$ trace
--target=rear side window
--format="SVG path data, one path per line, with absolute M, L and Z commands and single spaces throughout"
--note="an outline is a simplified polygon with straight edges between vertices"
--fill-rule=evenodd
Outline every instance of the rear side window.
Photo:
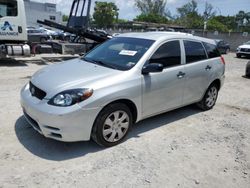
M 0 0 L 0 18 L 2 17 L 9 16 L 13 17 L 17 16 L 17 1 L 15 0 L 9 1 L 11 0 Z
M 209 58 L 211 58 L 220 57 L 220 53 L 216 47 L 216 45 L 211 44 L 203 42 L 203 44 L 205 47 Z
M 207 59 L 207 57 L 203 46 L 202 43 L 193 41 L 190 41 L 184 40 L 185 51 L 186 55 L 186 64 L 191 63 L 199 61 L 206 59 Z
M 150 59 L 150 63 L 158 63 L 162 64 L 164 68 L 179 65 L 181 64 L 181 58 L 180 43 L 177 39 L 176 41 L 171 41 L 164 44 L 160 47 L 159 48 Z

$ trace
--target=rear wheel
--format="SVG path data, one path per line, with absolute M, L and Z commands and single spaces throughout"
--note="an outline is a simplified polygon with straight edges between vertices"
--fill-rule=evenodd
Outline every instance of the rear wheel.
M 218 87 L 214 84 L 210 86 L 207 90 L 202 100 L 198 103 L 196 104 L 203 110 L 209 110 L 213 108 L 216 103 L 218 95 Z
M 104 108 L 100 113 L 96 119 L 92 132 L 92 139 L 98 144 L 102 146 L 109 147 L 116 145 L 122 142 L 124 138 L 125 138 L 132 124 L 132 115 L 128 107 L 124 104 L 120 103 L 115 103 L 117 104 L 112 104 Z

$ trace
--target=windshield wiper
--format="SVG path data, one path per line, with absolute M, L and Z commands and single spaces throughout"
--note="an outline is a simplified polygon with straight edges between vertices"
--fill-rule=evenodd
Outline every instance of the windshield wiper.
M 113 65 L 107 63 L 100 60 L 89 59 L 87 58 L 83 58 L 84 61 L 85 59 L 85 61 L 100 65 L 114 69 L 118 70 L 117 69 L 117 67 Z

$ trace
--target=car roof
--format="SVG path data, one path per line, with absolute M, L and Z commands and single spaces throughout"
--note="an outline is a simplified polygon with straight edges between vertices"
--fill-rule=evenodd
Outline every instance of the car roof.
M 115 37 L 127 37 L 136 38 L 152 40 L 157 41 L 161 41 L 170 39 L 174 38 L 185 39 L 197 40 L 213 44 L 215 44 L 215 42 L 214 40 L 201 37 L 195 36 L 191 34 L 179 32 L 140 32 L 136 33 L 129 33 L 121 34 Z

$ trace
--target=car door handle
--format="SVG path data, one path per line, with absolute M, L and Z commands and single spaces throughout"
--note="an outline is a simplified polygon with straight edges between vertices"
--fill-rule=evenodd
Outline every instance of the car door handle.
M 212 67 L 208 65 L 206 65 L 208 66 L 204 69 L 208 71 L 212 69 Z
M 177 76 L 179 79 L 183 78 L 186 74 L 184 72 L 180 71 L 177 75 Z

